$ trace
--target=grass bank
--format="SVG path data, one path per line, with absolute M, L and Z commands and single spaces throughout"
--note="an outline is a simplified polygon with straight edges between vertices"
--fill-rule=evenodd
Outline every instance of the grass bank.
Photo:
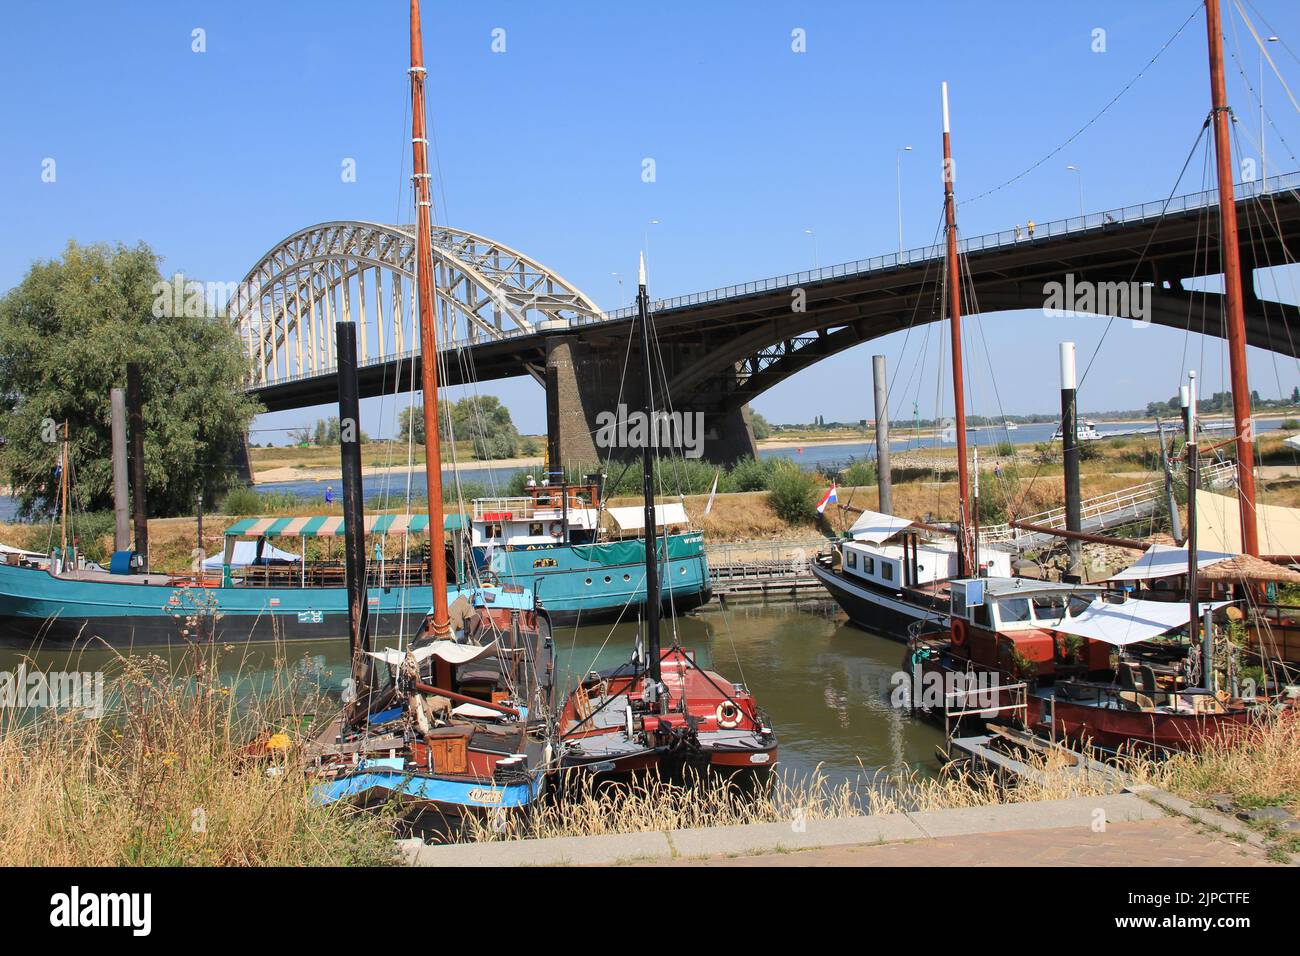
M 286 668 L 254 693 L 237 697 L 231 682 L 218 680 L 215 659 L 188 665 L 189 676 L 171 671 L 159 657 L 120 659 L 113 674 L 105 676 L 105 715 L 96 717 L 73 711 L 44 711 L 33 720 L 11 710 L 0 714 L 0 866 L 232 865 L 237 866 L 382 864 L 393 861 L 390 828 L 382 818 L 312 803 L 307 778 L 298 770 L 293 753 L 256 748 L 257 758 L 244 748 L 268 727 L 295 733 L 300 709 L 310 697 Z

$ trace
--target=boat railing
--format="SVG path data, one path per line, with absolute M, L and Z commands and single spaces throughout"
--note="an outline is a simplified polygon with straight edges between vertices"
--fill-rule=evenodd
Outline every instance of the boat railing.
M 1027 725 L 1028 711 L 1028 685 L 1025 681 L 1009 684 L 996 684 L 991 688 L 970 688 L 948 691 L 944 695 L 944 709 L 945 739 L 951 739 L 951 722 L 962 717 L 975 715 L 986 717 L 1005 712 L 1021 711 L 1022 724 Z M 1009 691 L 1013 697 L 1011 703 L 969 707 L 965 706 L 972 695 L 994 693 L 998 695 L 996 700 L 1002 700 L 1002 695 Z
M 473 521 L 528 520 L 540 514 L 549 518 L 565 510 L 565 495 L 557 487 L 552 493 L 540 490 L 534 495 L 474 499 L 473 504 Z M 570 489 L 568 493 L 568 511 L 578 511 L 592 507 L 591 501 L 577 489 Z
M 237 587 L 294 589 L 306 587 L 344 587 L 346 579 L 345 565 L 341 562 L 310 562 L 305 565 L 296 562 L 292 564 L 256 565 L 233 569 L 233 577 Z M 396 561 L 392 562 L 370 562 L 367 571 L 367 587 L 405 587 L 428 586 L 430 582 L 428 562 L 420 561 Z

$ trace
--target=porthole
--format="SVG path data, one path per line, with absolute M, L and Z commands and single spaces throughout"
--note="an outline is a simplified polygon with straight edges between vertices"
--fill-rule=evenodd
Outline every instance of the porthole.
M 585 579 L 585 584 L 588 586 L 592 585 L 592 579 L 589 577 Z

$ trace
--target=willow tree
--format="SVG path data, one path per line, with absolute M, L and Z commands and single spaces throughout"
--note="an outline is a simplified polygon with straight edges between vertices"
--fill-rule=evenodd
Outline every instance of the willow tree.
M 21 283 L 0 298 L 0 463 L 25 515 L 43 514 L 57 503 L 60 446 L 66 421 L 75 507 L 90 512 L 112 506 L 110 389 L 125 386 L 128 362 L 140 364 L 144 404 L 148 511 L 156 516 L 190 513 L 200 490 L 213 496 L 231 485 L 247 428 L 261 407 L 243 392 L 245 365 L 237 334 L 215 307 L 186 308 L 159 271 L 160 258 L 144 243 L 135 246 L 69 243 L 61 259 L 35 262 Z

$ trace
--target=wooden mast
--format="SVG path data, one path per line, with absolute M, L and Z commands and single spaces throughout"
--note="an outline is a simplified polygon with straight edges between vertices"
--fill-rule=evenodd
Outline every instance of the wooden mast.
M 660 598 L 654 492 L 654 452 L 648 435 L 642 450 L 645 564 L 646 580 L 646 601 L 645 610 L 647 669 L 649 676 L 657 683 L 661 680 L 660 621 Z M 648 297 L 643 253 L 639 263 L 637 303 L 642 357 L 643 410 L 646 420 L 648 433 L 652 434 L 654 430 L 653 387 Z
M 942 83 L 943 151 L 943 172 L 947 245 L 947 279 L 952 358 L 956 439 L 958 462 L 959 521 L 958 576 L 964 576 L 979 571 L 973 565 L 969 538 L 971 517 L 968 497 L 967 436 L 964 402 L 964 383 L 962 353 L 960 271 L 957 250 L 957 231 L 955 213 L 954 187 L 955 171 L 952 160 L 947 82 Z
M 410 0 L 410 68 L 412 99 L 412 143 L 417 222 L 417 279 L 425 440 L 425 455 L 428 495 L 433 637 L 447 637 L 450 633 L 447 599 L 447 572 L 442 538 L 444 521 L 438 414 L 437 350 L 431 240 L 431 208 L 426 125 L 425 88 L 419 1 Z
M 1250 392 L 1248 385 L 1241 268 L 1229 132 L 1230 109 L 1226 99 L 1220 7 L 1219 0 L 1206 0 L 1213 124 L 1219 197 L 1221 254 L 1224 274 L 1224 295 L 1238 465 L 1239 508 L 1242 552 L 1252 555 L 1259 555 L 1254 470 L 1253 427 Z

